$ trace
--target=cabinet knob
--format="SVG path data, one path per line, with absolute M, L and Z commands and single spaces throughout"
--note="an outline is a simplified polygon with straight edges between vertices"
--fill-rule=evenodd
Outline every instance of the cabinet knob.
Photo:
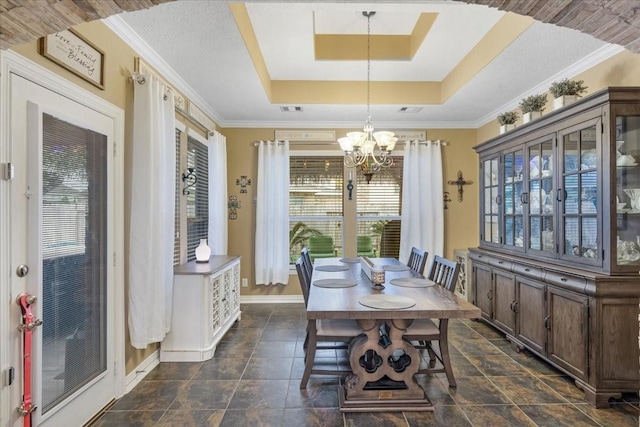
M 544 320 L 544 325 L 545 329 L 550 330 L 550 316 L 546 316 Z
M 525 268 L 524 270 L 525 272 L 529 272 L 531 270 L 529 268 Z
M 487 294 L 487 298 L 490 300 L 492 300 L 492 298 L 493 290 L 489 290 Z

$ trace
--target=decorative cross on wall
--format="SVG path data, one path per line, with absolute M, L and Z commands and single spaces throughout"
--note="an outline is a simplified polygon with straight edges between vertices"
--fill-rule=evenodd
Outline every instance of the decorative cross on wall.
M 246 187 L 251 184 L 251 179 L 248 179 L 247 176 L 242 176 L 238 179 L 236 179 L 236 185 L 240 185 L 240 193 L 247 193 L 247 189 Z
M 461 202 L 463 201 L 463 186 L 473 184 L 473 181 L 469 180 L 469 181 L 464 180 L 463 175 L 463 173 L 459 170 L 457 174 L 457 180 L 453 181 L 454 180 L 449 180 L 448 183 L 450 185 L 457 185 L 458 189 L 458 201 Z
M 241 202 L 236 198 L 238 197 L 234 195 L 230 195 L 229 198 L 228 206 L 229 212 L 229 220 L 233 220 L 237 219 L 237 209 L 241 208 Z

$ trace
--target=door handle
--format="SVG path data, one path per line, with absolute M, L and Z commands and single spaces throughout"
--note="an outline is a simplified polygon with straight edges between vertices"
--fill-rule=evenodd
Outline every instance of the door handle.
M 492 300 L 493 290 L 491 290 L 493 289 L 489 290 L 487 294 L 487 298 L 490 300 Z
M 550 330 L 550 316 L 546 316 L 544 320 L 544 325 L 545 329 Z

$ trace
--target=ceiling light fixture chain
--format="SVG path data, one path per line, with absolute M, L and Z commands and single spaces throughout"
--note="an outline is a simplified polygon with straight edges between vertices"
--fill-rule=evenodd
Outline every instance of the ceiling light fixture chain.
M 363 132 L 350 132 L 344 137 L 338 139 L 341 149 L 345 152 L 344 163 L 347 167 L 355 167 L 359 166 L 364 174 L 369 174 L 367 181 L 368 183 L 370 179 L 371 173 L 378 171 L 383 167 L 389 167 L 393 164 L 393 160 L 390 155 L 397 141 L 393 132 L 385 131 L 374 132 L 374 128 L 371 122 L 370 106 L 371 102 L 371 24 L 370 19 L 377 12 L 373 11 L 363 11 L 362 13 L 367 19 L 367 115 L 365 124 L 363 128 Z

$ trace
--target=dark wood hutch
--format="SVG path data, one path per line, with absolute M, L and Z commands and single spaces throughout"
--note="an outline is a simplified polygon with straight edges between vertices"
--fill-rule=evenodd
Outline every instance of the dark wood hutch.
M 586 400 L 595 407 L 607 407 L 609 398 L 619 398 L 622 392 L 637 392 L 640 388 L 639 361 L 640 241 L 640 87 L 610 87 L 476 146 L 480 163 L 480 245 L 470 250 L 474 288 L 473 303 L 482 309 L 483 319 L 502 331 L 517 349 L 526 348 L 574 378 L 577 386 L 584 390 Z

